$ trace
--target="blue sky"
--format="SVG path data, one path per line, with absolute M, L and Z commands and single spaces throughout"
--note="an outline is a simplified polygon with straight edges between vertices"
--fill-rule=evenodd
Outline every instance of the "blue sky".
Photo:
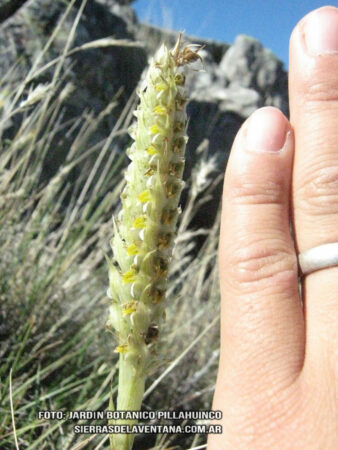
M 266 47 L 271 49 L 284 63 L 288 68 L 288 47 L 290 33 L 298 21 L 306 14 L 312 10 L 330 4 L 319 0 L 179 0 L 137 0 L 132 4 L 140 20 L 153 24 L 176 30 L 180 30 L 196 36 L 220 40 L 232 44 L 237 34 L 245 34 L 255 37 Z M 331 1 L 334 6 L 336 1 Z

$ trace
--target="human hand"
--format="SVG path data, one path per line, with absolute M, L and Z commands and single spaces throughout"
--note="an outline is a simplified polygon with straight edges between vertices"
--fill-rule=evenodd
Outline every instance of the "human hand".
M 338 8 L 325 7 L 312 12 L 302 19 L 293 31 L 290 42 L 290 64 L 289 81 L 291 122 L 276 108 L 268 107 L 256 111 L 245 123 L 237 135 L 228 163 L 224 185 L 219 261 L 222 302 L 221 317 L 221 356 L 213 408 L 223 412 L 222 435 L 209 435 L 208 450 L 295 449 L 338 449 L 338 266 L 315 271 L 303 277 L 303 304 L 299 295 L 297 254 L 321 244 L 338 242 Z M 293 223 L 294 241 L 290 232 L 290 217 Z

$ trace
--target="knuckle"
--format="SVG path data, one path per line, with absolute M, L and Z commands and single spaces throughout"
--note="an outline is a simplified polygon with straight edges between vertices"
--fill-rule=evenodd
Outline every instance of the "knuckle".
M 304 93 L 303 100 L 304 103 L 311 103 L 315 104 L 322 103 L 327 106 L 327 102 L 334 104 L 338 107 L 338 92 L 337 81 L 334 83 L 328 83 L 327 78 L 326 79 L 317 81 L 307 85 L 307 88 Z
M 242 248 L 235 249 L 231 252 L 228 260 L 230 279 L 236 286 L 240 285 L 242 289 L 247 290 L 249 293 L 252 289 L 256 289 L 258 284 L 263 288 L 269 288 L 279 286 L 282 290 L 291 283 L 297 275 L 297 264 L 294 252 L 287 249 L 283 243 L 275 239 L 275 240 L 256 241 Z
M 299 189 L 297 195 L 298 199 L 297 204 L 297 208 L 300 209 L 310 215 L 316 216 L 329 215 L 329 216 L 338 215 L 338 166 L 333 166 L 331 167 L 327 167 L 317 170 L 311 177 L 304 180 Z
M 277 182 L 272 181 L 266 182 L 239 182 L 242 180 L 239 180 L 233 184 L 229 193 L 230 201 L 235 204 L 248 205 L 273 204 L 284 204 L 284 193 L 281 184 Z

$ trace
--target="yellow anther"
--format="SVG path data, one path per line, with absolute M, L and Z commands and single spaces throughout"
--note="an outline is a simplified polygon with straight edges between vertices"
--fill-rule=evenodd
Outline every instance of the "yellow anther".
M 128 308 L 123 310 L 123 315 L 129 315 L 136 311 L 136 309 L 132 307 Z
M 150 127 L 150 133 L 154 135 L 162 133 L 164 131 L 157 125 L 155 124 Z
M 149 190 L 146 190 L 142 192 L 137 196 L 137 198 L 141 203 L 145 203 L 151 200 L 151 195 Z
M 132 301 L 133 302 L 129 302 L 123 305 L 123 315 L 129 315 L 136 311 L 136 302 Z
M 155 85 L 155 90 L 158 91 L 163 91 L 167 89 L 167 85 L 163 83 L 159 83 Z
M 135 243 L 132 244 L 127 247 L 127 254 L 131 256 L 134 255 L 138 254 L 139 252 L 139 250 Z
M 114 351 L 117 353 L 127 353 L 128 349 L 128 345 L 120 345 L 116 347 Z
M 155 174 L 153 173 L 155 172 L 153 168 L 148 169 L 145 173 L 145 175 L 149 177 Z
M 154 155 L 158 153 L 158 150 L 153 145 L 149 145 L 151 146 L 148 146 L 146 150 L 149 155 Z
M 154 107 L 153 112 L 156 114 L 161 115 L 165 115 L 167 114 L 167 110 L 164 106 L 160 105 L 158 105 Z
M 146 224 L 146 218 L 142 216 L 139 216 L 134 220 L 133 225 L 134 228 L 145 228 Z
M 123 274 L 122 279 L 124 284 L 132 283 L 136 281 L 136 274 L 135 270 L 131 269 L 129 270 Z

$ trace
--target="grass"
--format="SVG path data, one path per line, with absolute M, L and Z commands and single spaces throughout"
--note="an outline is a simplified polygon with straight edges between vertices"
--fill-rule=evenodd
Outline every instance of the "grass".
M 117 384 L 117 355 L 113 353 L 115 344 L 112 336 L 105 331 L 108 308 L 106 293 L 108 281 L 104 252 L 109 252 L 109 239 L 112 233 L 112 216 L 119 207 L 119 196 L 123 182 L 122 171 L 128 161 L 117 149 L 115 138 L 127 133 L 135 100 L 131 97 L 112 132 L 101 142 L 93 145 L 91 138 L 99 125 L 116 105 L 116 98 L 97 117 L 85 111 L 82 116 L 65 121 L 62 108 L 73 87 L 66 81 L 69 66 L 66 56 L 72 50 L 72 41 L 81 12 L 81 8 L 63 52 L 56 60 L 44 64 L 41 53 L 27 74 L 20 73 L 18 64 L 0 84 L 0 275 L 0 339 L 1 343 L 0 388 L 0 449 L 98 449 L 108 447 L 107 435 L 87 436 L 72 433 L 75 422 L 38 419 L 38 410 L 106 410 L 109 404 L 110 385 L 115 395 Z M 216 170 L 214 161 L 203 151 L 187 185 L 187 201 L 179 223 L 179 231 L 169 278 L 167 317 L 159 344 L 159 353 L 164 359 L 154 370 L 149 380 L 143 404 L 144 409 L 210 409 L 217 368 L 219 340 L 218 330 L 219 298 L 217 262 L 219 215 L 210 231 L 194 226 L 194 218 L 208 200 L 220 179 L 211 182 Z M 134 444 L 137 449 L 202 448 L 206 436 L 166 435 L 160 436 L 138 436 Z M 66 134 L 68 138 L 65 159 L 47 179 L 47 165 L 59 137 Z M 54 71 L 48 86 L 35 85 L 34 81 L 45 69 Z M 46 46 L 51 45 L 58 32 L 57 28 Z M 204 240 L 202 245 L 196 246 L 202 236 Z M 72 1 L 64 15 L 69 13 Z

